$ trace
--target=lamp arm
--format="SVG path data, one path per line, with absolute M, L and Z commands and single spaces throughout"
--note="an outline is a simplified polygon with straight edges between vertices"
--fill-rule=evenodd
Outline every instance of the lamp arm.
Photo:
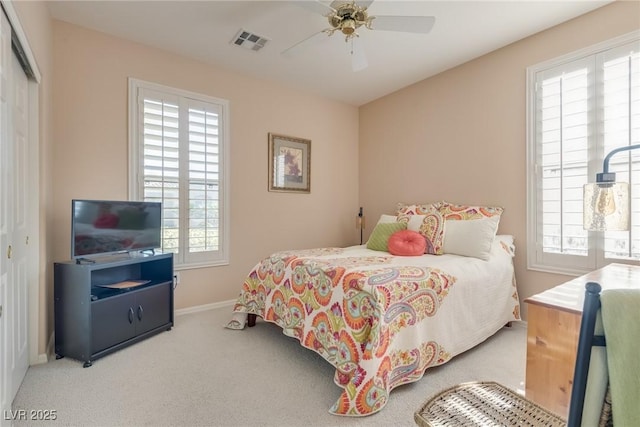
M 605 158 L 603 164 L 603 174 L 608 174 L 609 162 L 610 158 L 615 154 L 619 152 L 632 150 L 640 148 L 640 144 L 634 144 L 636 145 L 632 145 L 620 147 L 611 151 Z

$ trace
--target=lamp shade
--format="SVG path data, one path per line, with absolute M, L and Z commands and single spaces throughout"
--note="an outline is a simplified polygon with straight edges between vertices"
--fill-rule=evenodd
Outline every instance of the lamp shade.
M 614 182 L 612 183 L 592 183 L 584 185 L 584 191 L 583 226 L 585 230 L 596 231 L 609 231 L 629 230 L 630 226 L 629 203 L 629 184 L 622 182 Z

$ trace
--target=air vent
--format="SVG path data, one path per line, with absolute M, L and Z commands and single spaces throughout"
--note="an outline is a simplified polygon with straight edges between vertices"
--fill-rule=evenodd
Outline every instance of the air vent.
M 258 51 L 264 47 L 267 43 L 270 40 L 262 36 L 257 35 L 248 31 L 241 29 L 232 40 L 231 43 L 235 45 L 249 50 Z

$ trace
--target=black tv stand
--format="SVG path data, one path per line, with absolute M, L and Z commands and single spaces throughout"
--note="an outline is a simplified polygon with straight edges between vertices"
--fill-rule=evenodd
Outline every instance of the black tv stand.
M 84 362 L 83 367 L 90 367 L 94 360 L 158 333 L 172 328 L 174 323 L 173 276 L 173 253 L 130 257 L 123 254 L 117 257 L 91 258 L 87 264 L 76 260 L 54 263 L 55 354 L 57 359 L 68 356 Z

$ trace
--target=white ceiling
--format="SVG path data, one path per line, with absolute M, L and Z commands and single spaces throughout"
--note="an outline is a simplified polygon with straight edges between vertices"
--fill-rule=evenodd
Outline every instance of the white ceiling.
M 358 30 L 369 66 L 360 72 L 352 72 L 350 55 L 343 36 L 337 33 L 320 43 L 309 46 L 293 57 L 283 57 L 282 51 L 328 26 L 326 18 L 299 4 L 306 0 L 290 1 L 69 1 L 48 0 L 48 5 L 53 18 L 163 49 L 244 74 L 276 82 L 355 105 L 361 105 L 416 82 L 602 6 L 611 2 L 590 0 L 506 1 L 415 1 L 375 0 L 368 9 L 370 15 L 385 15 L 434 16 L 437 21 L 429 34 L 374 31 L 362 28 Z M 234 46 L 231 41 L 241 28 L 269 39 L 266 47 L 257 52 Z

